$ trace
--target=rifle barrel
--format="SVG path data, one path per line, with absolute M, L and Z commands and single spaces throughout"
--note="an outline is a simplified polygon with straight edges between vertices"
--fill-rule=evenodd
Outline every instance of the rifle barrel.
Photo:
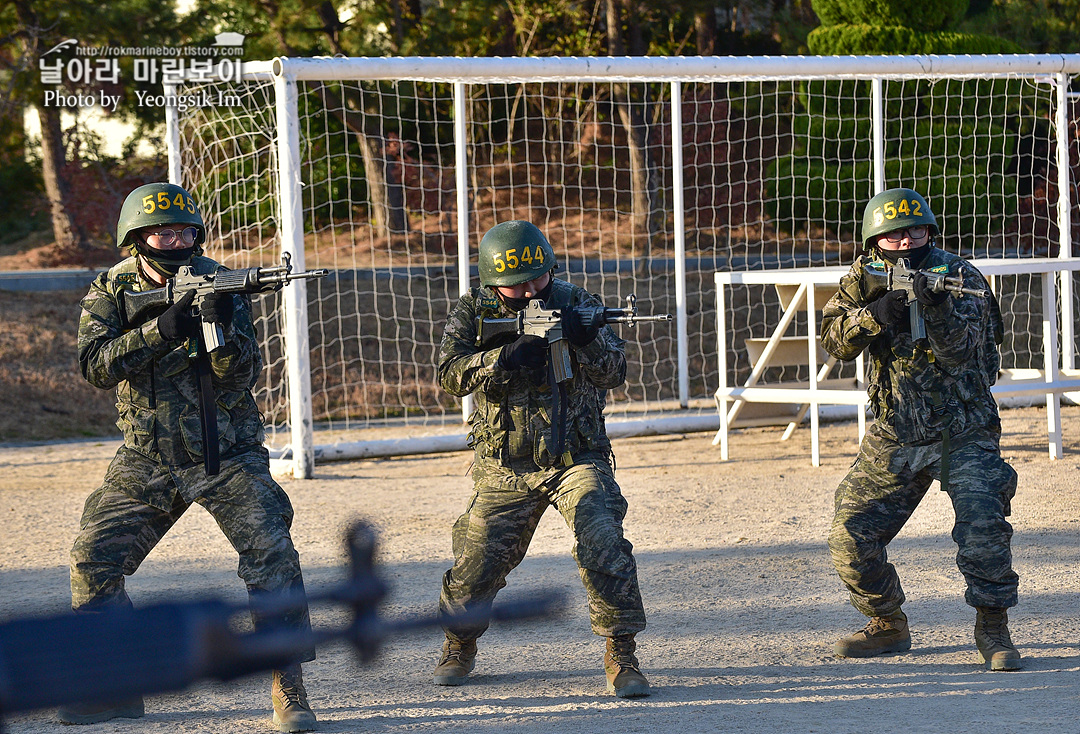
M 623 315 L 610 316 L 605 320 L 609 323 L 629 323 L 631 324 L 641 322 L 665 322 L 674 320 L 672 314 L 658 314 L 642 316 L 638 315 Z
M 302 271 L 304 272 L 286 274 L 286 280 L 303 279 L 310 279 L 324 277 L 329 274 L 329 269 L 314 269 L 316 270 Z
M 944 280 L 944 290 L 962 294 L 985 298 L 991 294 L 988 290 L 980 288 L 971 288 L 963 286 L 963 281 L 961 278 L 949 277 Z

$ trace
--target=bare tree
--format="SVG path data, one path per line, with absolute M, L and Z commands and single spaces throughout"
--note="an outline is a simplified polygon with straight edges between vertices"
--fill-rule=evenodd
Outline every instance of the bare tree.
M 715 55 L 717 50 L 717 26 L 715 9 L 712 7 L 700 8 L 694 12 L 694 24 L 696 47 L 699 55 L 706 56 Z
M 41 106 L 37 108 L 41 127 L 42 143 L 42 170 L 46 193 L 49 203 L 58 260 L 70 259 L 73 253 L 87 248 L 88 241 L 84 231 L 72 214 L 70 190 L 67 179 L 67 164 L 63 139 L 60 108 Z M 45 33 L 30 0 L 13 0 L 18 19 L 24 30 L 20 37 L 23 52 L 30 68 L 37 68 L 42 50 L 41 36 Z
M 388 239 L 393 235 L 406 234 L 410 229 L 406 210 L 400 144 L 391 140 L 384 133 L 380 118 L 365 114 L 359 94 L 353 90 L 343 89 L 344 99 L 324 84 L 318 90 L 327 112 L 337 117 L 357 136 L 365 172 L 372 218 L 378 235 Z M 318 7 L 318 16 L 323 25 L 320 29 L 336 53 L 344 53 L 339 36 L 341 30 L 345 27 L 332 3 L 327 0 Z M 403 24 L 407 22 L 414 24 L 419 17 L 419 2 L 407 0 L 404 14 L 402 10 L 402 0 L 391 0 L 394 16 L 395 43 L 400 43 L 404 36 Z
M 391 49 L 394 54 L 401 54 L 407 34 L 415 28 L 421 17 L 422 11 L 420 0 L 389 0 L 392 13 L 392 29 Z
M 71 194 L 65 175 L 67 167 L 61 122 L 60 108 L 40 106 L 37 109 L 40 123 L 42 140 L 42 171 L 46 194 L 49 202 L 56 247 L 61 260 L 65 259 L 61 253 L 70 253 L 88 247 L 88 242 L 85 233 L 71 211 Z
M 659 176 L 654 159 L 648 147 L 648 129 L 642 103 L 634 104 L 627 84 L 619 82 L 612 85 L 616 108 L 627 136 L 631 173 L 631 202 L 634 231 L 647 235 L 647 246 L 651 246 L 652 239 L 660 230 L 660 220 L 662 213 L 659 208 Z M 607 35 L 609 56 L 621 56 L 626 54 L 626 48 L 622 36 L 622 18 L 620 12 L 620 0 L 605 0 Z M 636 22 L 632 8 L 630 8 L 628 29 L 632 48 L 641 53 L 640 27 Z
M 400 149 L 396 150 L 382 129 L 380 117 L 364 114 L 360 96 L 355 90 L 343 89 L 344 99 L 328 86 L 322 83 L 317 90 L 327 112 L 339 118 L 345 126 L 357 136 L 365 171 L 372 219 L 378 235 L 386 238 L 406 233 L 410 230 L 406 211 Z

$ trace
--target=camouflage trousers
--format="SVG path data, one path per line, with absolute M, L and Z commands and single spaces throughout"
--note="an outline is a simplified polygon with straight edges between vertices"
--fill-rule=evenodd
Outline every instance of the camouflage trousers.
M 612 636 L 640 632 L 646 625 L 631 543 L 623 537 L 622 522 L 628 507 L 607 461 L 601 457 L 580 459 L 571 467 L 523 475 L 501 468 L 494 470 L 478 466 L 474 469 L 475 491 L 464 514 L 456 522 L 453 529 L 454 566 L 444 574 L 439 610 L 443 615 L 490 607 L 498 591 L 506 585 L 506 576 L 522 561 L 543 513 L 549 505 L 555 505 L 575 537 L 573 551 L 588 598 L 592 630 L 599 636 Z M 474 640 L 486 631 L 487 625 L 445 627 L 448 637 L 462 641 Z
M 941 445 L 903 446 L 870 431 L 865 438 L 856 461 L 835 493 L 835 514 L 828 543 L 833 563 L 850 593 L 852 605 L 867 616 L 884 616 L 898 609 L 906 599 L 894 566 L 888 562 L 886 547 L 906 523 L 926 493 L 933 479 L 939 478 Z M 1013 607 L 1017 602 L 1018 577 L 1012 567 L 1010 543 L 1013 530 L 1007 519 L 1017 480 L 1016 472 L 1001 458 L 995 439 L 961 441 L 950 450 L 947 488 L 955 515 L 952 537 L 958 546 L 956 562 L 967 583 L 966 604 L 977 607 Z
M 190 496 L 211 514 L 239 556 L 238 574 L 246 584 L 252 606 L 252 619 L 257 629 L 280 627 L 310 631 L 309 613 L 305 603 L 281 617 L 265 617 L 257 612 L 259 597 L 287 593 L 303 599 L 304 589 L 299 559 L 289 532 L 294 514 L 288 496 L 270 476 L 264 453 L 253 452 L 222 460 L 219 475 L 207 477 L 200 466 L 184 470 L 171 469 L 136 452 L 122 447 L 112 462 L 101 486 L 86 499 L 78 533 L 71 552 L 70 575 L 73 611 L 90 613 L 113 605 L 132 605 L 125 589 L 125 577 L 134 573 L 150 552 L 191 505 L 183 496 Z M 145 503 L 142 496 L 148 486 L 158 488 L 173 486 L 171 507 L 167 510 Z M 315 659 L 313 647 L 302 660 Z

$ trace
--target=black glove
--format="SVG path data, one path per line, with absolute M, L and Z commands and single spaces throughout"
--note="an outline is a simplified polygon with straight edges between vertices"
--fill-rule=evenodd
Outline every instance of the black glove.
M 516 370 L 524 367 L 529 368 L 539 368 L 545 364 L 547 353 L 547 342 L 543 337 L 525 334 L 518 337 L 516 341 L 503 347 L 497 363 L 504 369 L 510 371 Z
M 212 293 L 205 298 L 200 307 L 200 315 L 203 322 L 218 323 L 224 331 L 231 322 L 234 311 L 234 304 L 232 294 Z
M 930 290 L 926 273 L 919 271 L 913 276 L 912 283 L 912 287 L 919 304 L 925 307 L 942 305 L 949 296 L 947 291 L 937 292 Z
M 904 316 L 906 309 L 906 292 L 902 290 L 892 290 L 866 306 L 874 318 L 881 326 L 889 326 L 896 323 Z
M 181 338 L 195 337 L 199 330 L 199 323 L 197 318 L 191 314 L 191 308 L 195 295 L 195 291 L 189 291 L 182 299 L 171 306 L 157 318 L 159 332 L 164 340 L 171 341 Z
M 565 309 L 562 314 L 562 331 L 571 344 L 577 347 L 583 347 L 595 340 L 600 330 L 600 325 L 588 325 L 584 323 L 582 315 L 571 309 Z

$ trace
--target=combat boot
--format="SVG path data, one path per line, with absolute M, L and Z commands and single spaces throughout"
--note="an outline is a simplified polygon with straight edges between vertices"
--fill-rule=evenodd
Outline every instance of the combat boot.
M 302 732 L 315 730 L 317 724 L 317 720 L 308 702 L 306 690 L 303 683 L 301 666 L 297 664 L 281 670 L 274 670 L 272 687 L 273 723 L 280 732 Z
M 978 607 L 974 634 L 980 662 L 985 664 L 988 670 L 1017 670 L 1021 668 L 1020 655 L 1011 640 L 1007 624 L 1008 620 L 1006 608 L 998 608 Z
M 898 609 L 890 615 L 872 617 L 864 629 L 837 641 L 833 648 L 834 654 L 840 657 L 851 658 L 869 657 L 888 653 L 908 651 L 912 644 L 906 615 Z
M 127 718 L 131 719 L 140 718 L 145 714 L 143 698 L 139 697 L 125 701 L 102 704 L 82 704 L 62 707 L 58 711 L 57 715 L 60 722 L 64 724 L 76 724 L 81 725 L 105 722 L 117 718 Z
M 635 655 L 636 645 L 633 633 L 608 638 L 604 660 L 608 691 L 621 698 L 630 698 L 650 696 L 650 685 L 640 670 L 638 661 Z
M 477 646 L 475 640 L 465 641 L 458 641 L 447 638 L 444 643 L 440 660 L 434 671 L 434 684 L 444 686 L 459 686 L 465 684 L 468 674 L 474 669 Z

